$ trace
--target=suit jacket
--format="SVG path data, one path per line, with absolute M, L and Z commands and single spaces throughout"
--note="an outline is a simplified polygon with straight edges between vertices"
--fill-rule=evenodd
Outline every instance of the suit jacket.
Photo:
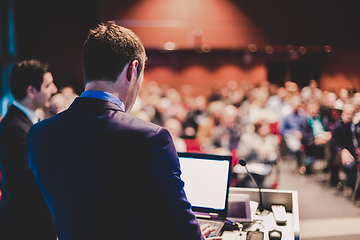
M 360 141 L 360 125 L 359 123 L 355 125 L 355 129 L 354 133 L 352 132 L 350 124 L 346 124 L 341 120 L 340 120 L 336 122 L 334 127 L 332 131 L 332 136 L 331 140 L 330 145 L 334 153 L 340 153 L 344 148 L 348 150 L 357 161 L 358 159 L 358 149 Z M 357 143 L 355 144 L 358 146 L 355 146 L 353 139 L 354 136 L 355 138 Z
M 29 167 L 26 154 L 26 141 L 28 132 L 33 124 L 21 110 L 12 105 L 9 108 L 8 112 L 0 124 L 0 169 L 2 173 L 2 198 L 0 204 L 0 238 L 4 240 L 9 239 L 56 239 L 56 232 L 54 222 L 51 214 L 43 196 L 36 184 L 35 179 Z
M 168 239 L 202 239 L 201 231 L 185 195 L 183 188 L 184 183 L 180 178 L 180 169 L 177 154 L 170 135 L 167 130 L 154 124 L 145 122 L 125 113 L 114 103 L 104 100 L 80 97 L 64 112 L 37 124 L 30 130 L 28 145 L 28 161 L 40 188 L 43 192 L 54 216 L 58 234 L 60 240 L 85 239 Z

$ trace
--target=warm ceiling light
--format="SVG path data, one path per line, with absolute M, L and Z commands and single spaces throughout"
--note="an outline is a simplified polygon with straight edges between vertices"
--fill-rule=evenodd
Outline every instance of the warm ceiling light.
M 248 49 L 252 52 L 256 52 L 257 50 L 257 46 L 254 44 L 250 44 L 248 47 Z
M 271 54 L 274 52 L 273 47 L 270 46 L 266 46 L 265 49 L 266 53 Z
M 301 46 L 300 48 L 299 46 L 299 51 L 301 54 L 305 54 L 307 51 L 307 49 L 305 47 Z
M 331 52 L 331 47 L 328 45 L 327 44 L 324 48 L 326 52 L 329 52 L 327 53 Z
M 164 45 L 164 49 L 168 51 L 171 51 L 176 49 L 176 44 L 173 42 L 166 42 Z
M 294 52 L 294 47 L 291 45 L 287 45 L 286 47 L 288 52 Z

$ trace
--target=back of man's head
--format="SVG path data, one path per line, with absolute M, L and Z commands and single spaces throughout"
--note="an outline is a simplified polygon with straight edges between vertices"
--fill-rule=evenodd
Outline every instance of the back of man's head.
M 105 24 L 101 24 L 96 28 L 90 31 L 87 39 L 85 42 L 83 50 L 83 60 L 85 84 L 92 81 L 102 80 L 104 81 L 115 82 L 122 71 L 127 64 L 135 60 L 139 60 L 139 66 L 137 70 L 138 77 L 139 76 L 144 66 L 146 58 L 145 49 L 137 36 L 129 29 L 116 25 L 115 22 L 110 21 Z
M 40 92 L 41 85 L 43 81 L 43 77 L 45 73 L 49 72 L 49 66 L 47 63 L 43 63 L 38 60 L 32 59 L 30 60 L 25 60 L 15 65 L 12 70 L 10 78 L 10 85 L 11 91 L 15 99 L 20 100 L 24 99 L 27 95 L 27 89 L 30 85 L 34 87 Z

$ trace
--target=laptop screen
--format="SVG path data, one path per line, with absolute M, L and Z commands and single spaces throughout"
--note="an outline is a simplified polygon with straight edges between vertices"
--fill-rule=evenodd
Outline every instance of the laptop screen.
M 185 182 L 184 189 L 188 199 L 191 204 L 194 211 L 207 212 L 216 212 L 220 214 L 226 214 L 228 197 L 230 174 L 231 156 L 224 156 L 205 154 L 183 153 L 179 153 L 179 158 L 182 175 L 181 174 L 181 179 Z

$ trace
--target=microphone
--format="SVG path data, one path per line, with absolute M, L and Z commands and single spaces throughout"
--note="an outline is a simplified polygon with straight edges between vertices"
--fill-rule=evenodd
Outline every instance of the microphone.
M 244 167 L 245 167 L 246 170 L 251 179 L 255 184 L 258 187 L 259 191 L 259 205 L 258 209 L 261 214 L 264 210 L 264 207 L 262 199 L 261 187 L 260 186 L 256 180 L 253 176 L 249 171 L 246 165 L 246 160 L 244 158 L 240 158 L 239 160 L 239 164 Z

